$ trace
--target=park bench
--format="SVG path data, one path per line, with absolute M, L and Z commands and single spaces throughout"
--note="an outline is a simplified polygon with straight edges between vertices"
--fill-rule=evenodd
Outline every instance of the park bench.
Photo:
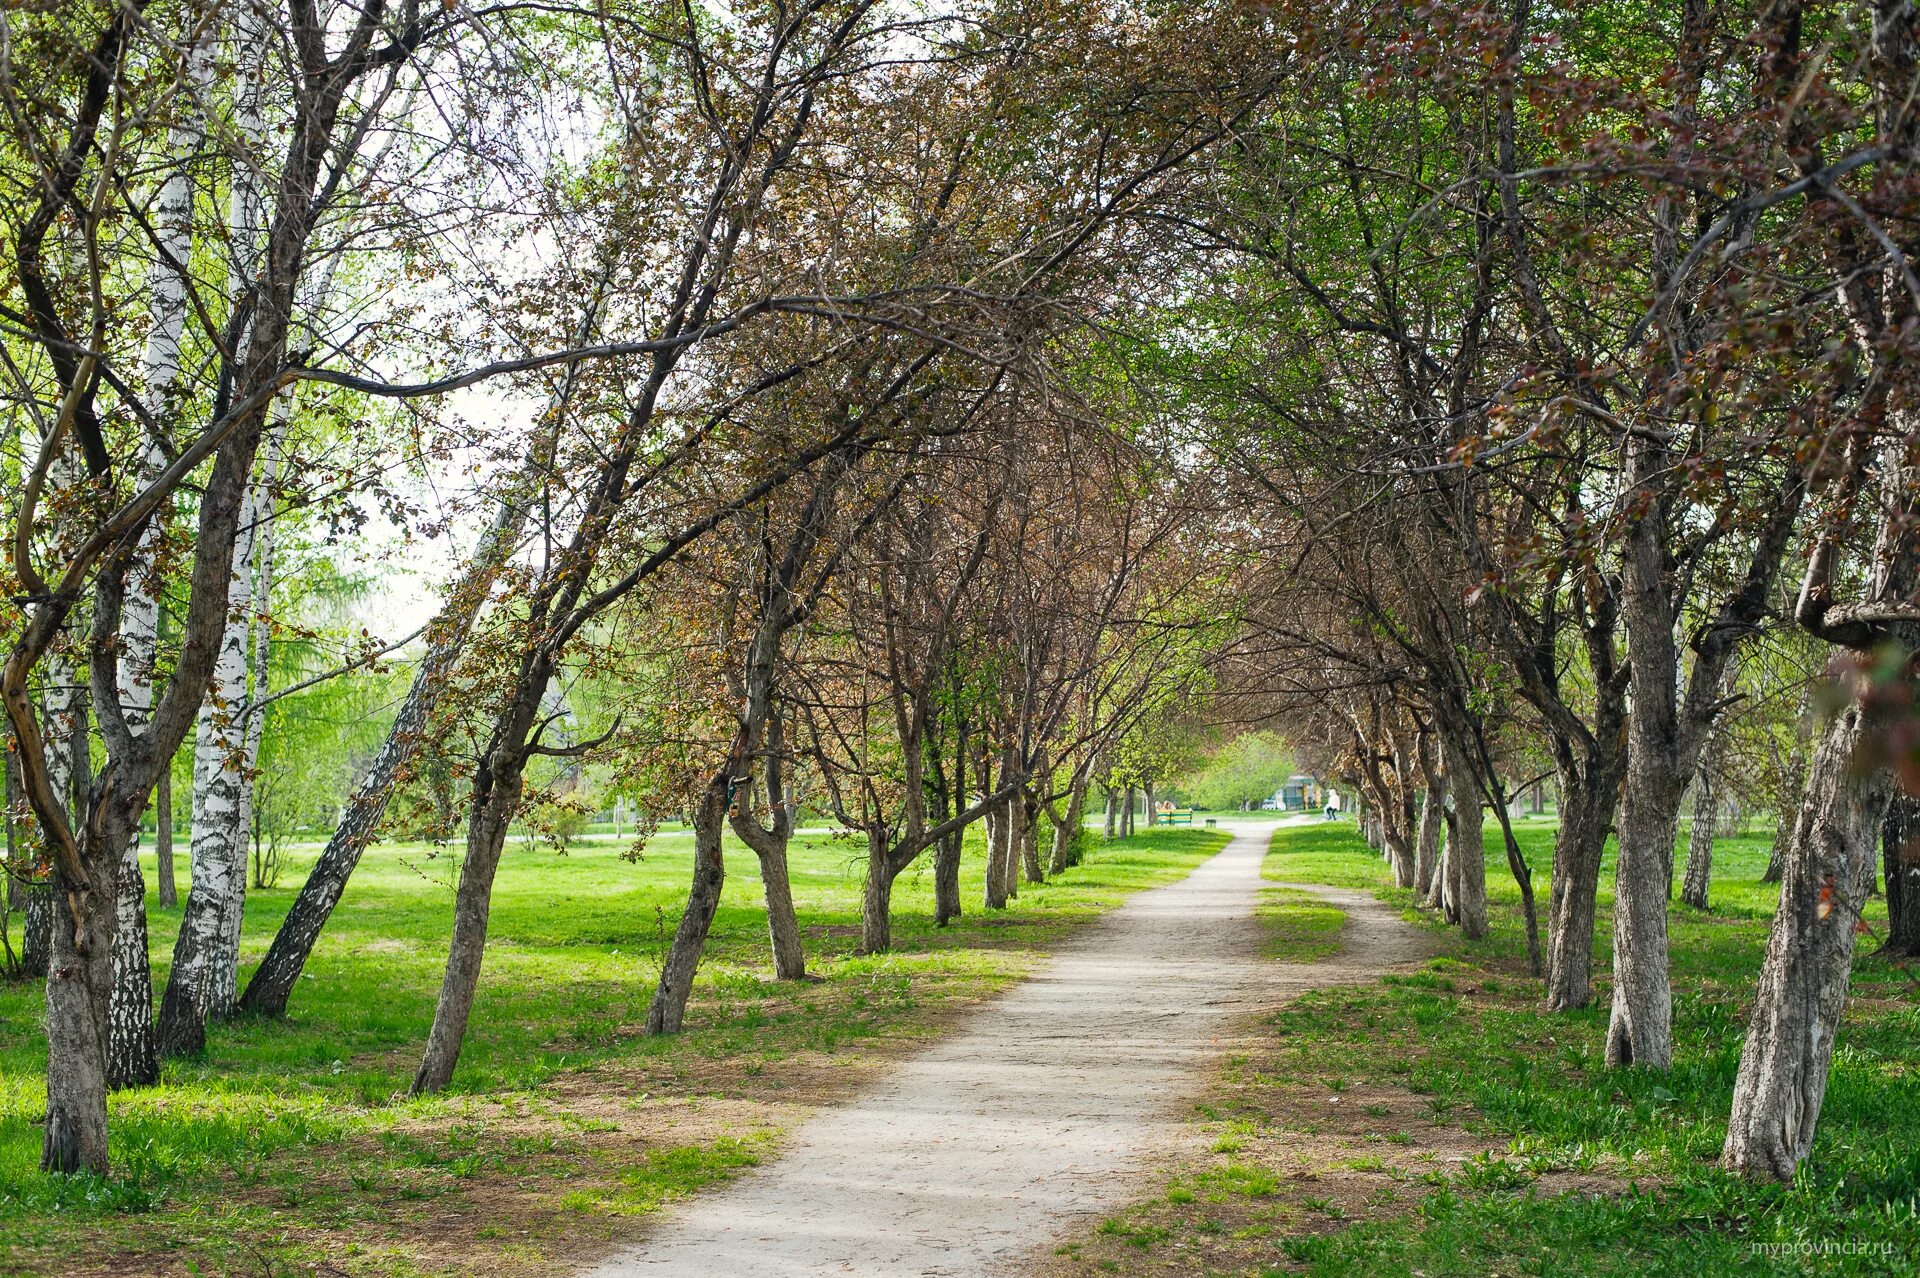
M 1173 809 L 1165 814 L 1164 819 L 1165 823 L 1171 825 L 1192 825 L 1194 813 L 1191 809 Z

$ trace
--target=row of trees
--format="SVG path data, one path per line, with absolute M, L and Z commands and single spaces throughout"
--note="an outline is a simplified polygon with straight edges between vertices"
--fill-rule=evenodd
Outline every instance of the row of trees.
M 1131 307 L 1124 281 L 1159 251 L 1143 233 L 1271 84 L 1203 33 L 1216 20 L 1259 34 L 1260 18 L 1178 6 L 1144 24 L 1113 13 L 994 3 L 935 16 L 870 0 L 751 6 L 498 7 L 183 1 L 62 5 L 6 18 L 9 462 L 21 482 L 10 506 L 8 659 L 0 678 L 23 810 L 12 863 L 44 935 L 49 1057 L 45 1168 L 107 1170 L 106 1092 L 147 1082 L 237 1010 L 279 1014 L 392 801 L 459 842 L 461 869 L 444 981 L 414 1090 L 447 1086 L 481 973 L 492 883 L 509 833 L 578 764 L 609 768 L 643 811 L 685 813 L 696 838 L 694 883 L 647 1021 L 655 1033 L 679 1028 L 725 871 L 721 836 L 730 828 L 761 861 L 776 971 L 805 974 L 784 862 L 801 797 L 866 836 L 865 948 L 888 946 L 891 883 L 922 855 L 935 857 L 942 919 L 958 913 L 959 838 L 984 820 L 993 852 L 986 907 L 1068 862 L 1101 752 L 1199 675 L 1231 614 L 1155 418 L 1097 371 L 1107 357 L 1087 318 Z M 271 615 L 284 538 L 340 536 L 376 517 L 411 535 L 468 539 L 394 717 L 264 961 L 242 990 L 237 957 L 267 706 L 290 619 Z M 166 987 L 155 1010 L 139 849 L 142 821 L 192 735 L 190 882 Z M 359 674 L 400 639 L 351 643 L 332 674 Z M 456 488 L 422 509 L 425 484 Z
M 1812 1138 L 1897 768 L 1915 781 L 1910 714 L 1920 586 L 1920 439 L 1913 404 L 1916 26 L 1914 6 L 1642 4 L 1553 8 L 1508 5 L 1373 9 L 1312 64 L 1311 85 L 1243 144 L 1206 227 L 1224 278 L 1197 301 L 1173 354 L 1212 447 L 1238 464 L 1242 506 L 1270 546 L 1237 665 L 1239 685 L 1262 696 L 1358 790 L 1398 875 L 1473 937 L 1486 933 L 1485 819 L 1492 815 L 1522 902 L 1529 955 L 1553 1010 L 1592 1000 L 1595 903 L 1608 836 L 1618 834 L 1608 1063 L 1665 1070 L 1673 1054 L 1667 922 L 1678 820 L 1691 779 L 1704 802 L 1685 892 L 1704 906 L 1714 779 L 1739 743 L 1759 754 L 1782 817 L 1781 900 L 1742 1059 L 1724 1161 L 1733 1170 L 1789 1178 Z M 1510 827 L 1514 792 L 1547 778 L 1560 796 L 1550 889 L 1542 902 Z M 1890 898 L 1907 900 L 1912 853 L 1904 835 L 1887 840 Z
M 724 878 L 729 830 L 761 863 L 775 971 L 806 970 L 784 864 L 802 804 L 860 832 L 866 851 L 863 945 L 886 948 L 894 879 L 931 856 L 941 920 L 957 915 L 961 837 L 985 825 L 990 909 L 1074 858 L 1090 785 L 1107 790 L 1109 830 L 1194 764 L 1182 725 L 1243 697 L 1358 790 L 1399 875 L 1474 937 L 1486 932 L 1485 816 L 1494 815 L 1551 1008 L 1588 1004 L 1603 847 L 1619 832 L 1609 1061 L 1663 1069 L 1673 1054 L 1666 923 L 1675 834 L 1689 779 L 1748 761 L 1794 818 L 1781 850 L 1782 903 L 1744 1059 L 1726 1160 L 1739 1171 L 1788 1176 L 1810 1142 L 1883 817 L 1911 751 L 1920 448 L 1911 400 L 1914 6 L 1717 5 L 1248 7 L 1188 0 L 1147 10 L 990 0 L 933 13 L 875 0 L 698 7 L 101 0 L 4 17 L 8 257 L 1 316 L 12 499 L 4 701 L 27 831 L 12 862 L 47 938 L 48 1170 L 106 1169 L 106 1091 L 146 1082 L 235 1011 L 279 1015 L 382 823 L 429 828 L 459 848 L 461 872 L 441 994 L 414 1088 L 448 1085 L 480 978 L 493 880 L 513 825 L 537 824 L 583 767 L 646 813 L 681 812 L 695 831 L 695 874 L 647 1024 L 678 1029 Z M 369 524 L 461 546 L 397 707 L 265 959 L 240 988 L 239 940 L 268 706 L 318 675 L 361 681 L 402 636 L 363 637 L 276 686 L 288 547 L 354 539 Z M 190 884 L 167 986 L 154 1009 L 138 832 L 192 735 Z M 1560 826 L 1544 902 L 1512 833 L 1509 801 L 1546 777 L 1559 793 Z M 1830 652 L 1835 693 L 1802 694 Z

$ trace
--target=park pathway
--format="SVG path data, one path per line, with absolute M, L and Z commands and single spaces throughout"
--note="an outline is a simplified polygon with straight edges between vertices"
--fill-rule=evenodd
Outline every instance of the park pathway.
M 850 1274 L 863 1278 L 958 1278 L 1017 1273 L 1024 1258 L 1148 1189 L 1155 1161 L 1196 1138 L 1184 1120 L 1204 1085 L 1202 1071 L 1245 1030 L 1249 1017 L 1310 988 L 1367 979 L 1423 953 L 1416 931 L 1365 893 L 1300 884 L 1349 912 L 1340 956 L 1310 965 L 1261 960 L 1262 932 L 1254 914 L 1272 823 L 1239 827 L 1228 846 L 1177 884 L 1141 893 L 1076 935 L 1041 971 L 978 1011 L 965 1028 L 895 1067 L 890 1079 L 852 1102 L 822 1110 L 798 1129 L 777 1159 L 731 1184 L 669 1209 L 650 1238 L 592 1271 L 592 1278 L 795 1278 Z

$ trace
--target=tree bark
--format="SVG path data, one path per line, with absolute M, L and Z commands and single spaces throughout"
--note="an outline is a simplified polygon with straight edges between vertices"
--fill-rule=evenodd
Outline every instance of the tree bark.
M 1605 1059 L 1611 1068 L 1635 1064 L 1663 1071 L 1671 1065 L 1671 995 L 1667 923 L 1672 857 L 1660 853 L 1663 845 L 1671 850 L 1677 838 L 1677 811 L 1684 780 L 1661 771 L 1659 755 L 1652 760 L 1630 748 L 1627 796 L 1621 812 L 1621 838 L 1617 861 L 1614 917 L 1613 996 Z
M 1897 791 L 1891 798 L 1882 826 L 1881 836 L 1888 919 L 1888 931 L 1880 953 L 1898 957 L 1920 956 L 1920 798 Z
M 112 988 L 109 996 L 105 1071 L 109 1089 L 151 1085 L 159 1080 L 159 1060 L 153 1018 L 153 1004 L 144 881 L 138 854 L 138 835 L 129 841 L 125 862 L 120 868 L 115 902 L 116 924 L 112 960 Z
M 1593 1001 L 1592 968 L 1597 896 L 1607 839 L 1612 827 L 1618 780 L 1607 768 L 1579 770 L 1570 753 L 1563 763 L 1559 807 L 1560 826 L 1556 832 L 1546 971 L 1546 1003 L 1550 1011 L 1565 1011 L 1586 1007 Z
M 725 871 L 721 832 L 727 806 L 728 778 L 724 771 L 711 779 L 692 811 L 695 840 L 693 876 L 688 903 L 677 927 L 645 1022 L 648 1035 L 674 1034 L 680 1032 L 696 972 L 714 919 L 724 883 Z
M 1718 803 L 1709 752 L 1705 752 L 1695 775 L 1693 814 L 1689 833 L 1688 850 L 1681 896 L 1685 904 L 1703 911 L 1709 909 L 1710 879 L 1713 847 L 1716 831 Z
M 95 892 L 109 899 L 88 912 L 94 924 L 81 941 L 66 890 L 55 892 L 49 966 L 46 1031 L 48 1044 L 47 1105 L 43 1139 L 42 1170 L 65 1173 L 86 1171 L 104 1175 L 109 1170 L 106 1107 L 108 1006 L 113 986 L 113 933 L 117 920 L 112 901 L 122 857 L 95 842 L 85 863 Z
M 1158 822 L 1158 813 L 1156 808 L 1155 799 L 1156 785 L 1151 781 L 1147 781 L 1143 787 L 1147 827 L 1151 830 Z
M 942 839 L 936 847 L 934 867 L 935 901 L 935 926 L 943 927 L 962 916 L 960 878 L 964 833 L 954 833 Z
M 1020 843 L 1021 869 L 1028 884 L 1038 884 L 1045 881 L 1045 875 L 1039 853 L 1040 821 L 1041 804 L 1030 785 L 1022 788 L 1013 801 L 1020 811 Z
M 1107 788 L 1105 792 L 1104 837 L 1108 842 L 1116 839 L 1116 822 L 1118 815 L 1118 796 L 1115 790 Z
M 1823 1100 L 1834 1043 L 1848 987 L 1856 930 L 1875 868 L 1874 850 L 1894 784 L 1884 769 L 1856 769 L 1853 764 L 1869 726 L 1863 709 L 1853 704 L 1832 718 L 1812 758 L 1806 799 L 1799 812 L 1738 1073 L 1723 1160 L 1727 1169 L 1752 1177 L 1772 1177 L 1787 1182 L 1809 1150 Z
M 1443 737 L 1449 793 L 1447 851 L 1448 875 L 1454 898 L 1450 915 L 1470 940 L 1485 938 L 1488 928 L 1484 855 L 1484 814 L 1480 794 L 1464 750 L 1449 734 Z
M 1010 799 L 991 808 L 986 815 L 987 852 L 986 879 L 983 901 L 984 908 L 994 910 L 1005 909 L 1011 894 L 1010 882 L 1014 877 L 1012 869 L 1017 852 L 1015 846 L 1017 834 L 1014 828 L 1014 801 Z
M 802 980 L 806 976 L 804 946 L 791 890 L 787 850 L 784 842 L 777 850 L 765 852 L 755 849 L 763 880 L 771 946 L 776 980 Z
M 1439 864 L 1441 835 L 1444 824 L 1444 796 L 1443 785 L 1434 756 L 1434 749 L 1430 734 L 1422 731 L 1416 746 L 1416 756 L 1421 773 L 1423 791 L 1414 858 L 1414 891 L 1424 905 L 1432 893 Z
M 1056 875 L 1065 871 L 1073 863 L 1078 837 L 1083 826 L 1086 794 L 1090 781 L 1090 769 L 1084 764 L 1074 772 L 1070 784 L 1067 810 L 1063 820 L 1055 826 L 1048 870 L 1050 874 Z
M 728 814 L 733 831 L 754 851 L 761 873 L 776 980 L 802 980 L 806 977 L 804 947 L 791 891 L 788 853 L 795 817 L 784 787 L 784 730 L 778 714 L 769 714 L 765 729 L 766 758 L 764 775 L 769 815 L 768 824 L 761 824 L 748 807 L 745 787 L 738 788 Z
M 523 762 L 507 750 L 498 750 L 489 764 L 496 774 L 489 778 L 476 778 L 476 789 L 483 793 L 470 818 L 466 850 L 456 891 L 454 922 L 443 980 L 423 1057 L 409 1092 L 415 1096 L 443 1091 L 450 1082 L 460 1054 L 480 974 L 490 914 L 491 890 L 521 792 Z
M 890 924 L 890 902 L 892 885 L 897 876 L 883 826 L 868 833 L 869 851 L 868 869 L 863 886 L 862 931 L 861 954 L 885 953 L 891 947 Z

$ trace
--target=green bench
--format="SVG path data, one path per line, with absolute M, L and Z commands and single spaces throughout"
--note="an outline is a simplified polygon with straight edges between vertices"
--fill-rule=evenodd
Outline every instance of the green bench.
M 1194 813 L 1191 809 L 1174 809 L 1164 814 L 1162 820 L 1169 825 L 1192 825 Z

